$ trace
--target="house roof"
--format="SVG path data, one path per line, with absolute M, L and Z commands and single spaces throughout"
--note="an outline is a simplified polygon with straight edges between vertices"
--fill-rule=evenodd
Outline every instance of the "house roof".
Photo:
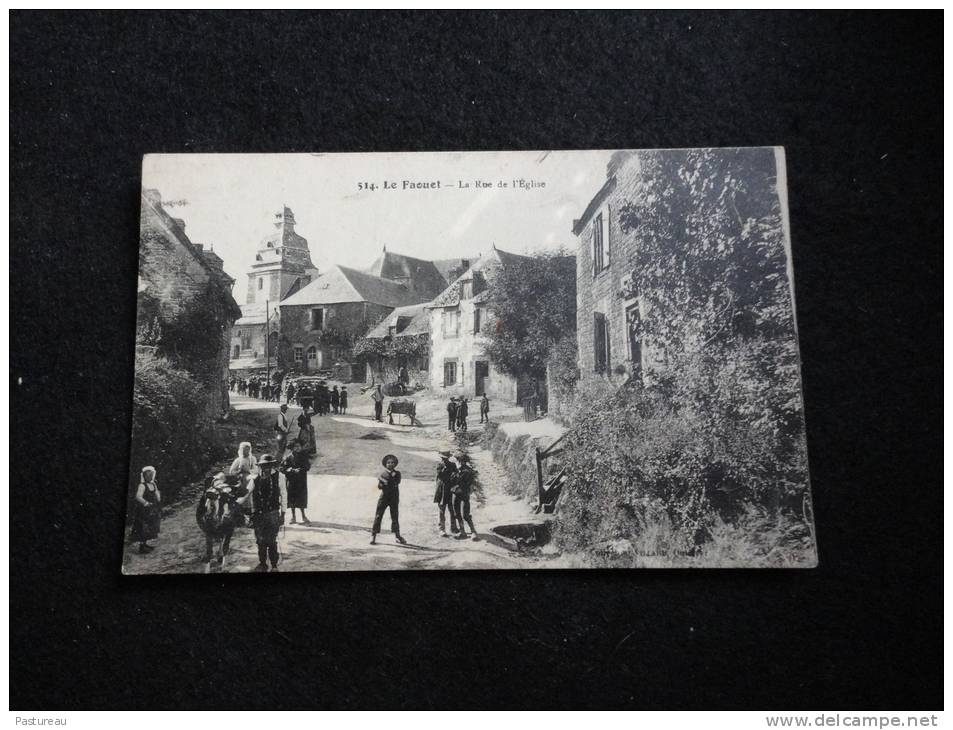
M 471 258 L 462 258 L 438 259 L 431 262 L 447 283 L 451 282 L 456 277 L 451 274 L 456 270 L 465 269 L 469 267 L 478 257 Z M 463 262 L 467 262 L 465 267 Z
M 586 225 L 604 201 L 616 186 L 616 177 L 613 175 L 607 179 L 602 188 L 598 191 L 590 202 L 580 218 L 573 221 L 573 225 L 572 232 L 577 236 L 583 231 Z
M 394 280 L 410 280 L 417 291 L 431 297 L 441 292 L 447 286 L 448 280 L 440 271 L 433 262 L 385 250 L 364 272 L 377 277 Z
M 390 307 L 396 307 L 422 303 L 428 298 L 403 285 L 395 282 L 342 266 L 332 266 L 319 274 L 312 282 L 281 302 L 279 306 L 299 306 L 356 302 L 368 302 Z
M 234 279 L 226 273 L 218 263 L 222 260 L 212 252 L 205 252 L 203 245 L 193 243 L 185 233 L 185 224 L 183 220 L 170 216 L 163 206 L 160 192 L 155 189 L 141 189 L 142 215 L 151 214 L 169 236 L 182 246 L 202 267 L 212 279 L 223 285 L 228 293 L 226 305 L 231 309 L 232 316 L 238 317 L 238 306 L 231 294 L 231 288 L 234 283 Z M 207 256 L 202 254 L 212 254 Z
M 462 274 L 456 279 L 439 295 L 427 306 L 431 308 L 456 306 L 460 300 L 460 283 L 474 278 L 477 273 L 486 276 L 492 276 L 493 270 L 501 266 L 509 266 L 521 261 L 530 259 L 529 257 L 500 250 L 494 245 L 486 255 L 482 255 Z M 486 289 L 474 297 L 474 301 L 485 301 L 487 297 Z
M 418 304 L 409 306 L 398 307 L 368 333 L 366 337 L 372 339 L 380 339 L 388 336 L 390 327 L 396 325 L 400 318 L 407 317 L 412 318 L 406 327 L 394 336 L 400 337 L 428 333 L 430 317 L 426 304 Z

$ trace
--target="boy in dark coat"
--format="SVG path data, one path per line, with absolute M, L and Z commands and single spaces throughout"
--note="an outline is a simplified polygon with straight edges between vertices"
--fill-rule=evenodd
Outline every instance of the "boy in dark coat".
M 458 405 L 457 416 L 457 426 L 459 430 L 467 431 L 468 401 L 466 397 L 462 397 Z
M 468 454 L 461 454 L 456 457 L 460 465 L 456 473 L 451 491 L 453 492 L 453 504 L 454 512 L 461 531 L 456 535 L 456 539 L 466 539 L 470 537 L 466 532 L 464 524 L 468 524 L 471 530 L 473 540 L 479 540 L 470 512 L 470 496 L 476 476 L 476 472 L 470 465 L 470 460 Z
M 440 536 L 447 537 L 445 513 L 450 511 L 451 533 L 455 534 L 459 532 L 459 529 L 452 505 L 453 497 L 451 490 L 457 470 L 456 465 L 450 460 L 451 454 L 448 450 L 439 452 L 441 461 L 437 468 L 435 481 L 436 485 L 434 501 L 438 506 Z
M 286 504 L 286 494 L 279 481 L 279 476 L 276 468 L 278 461 L 270 454 L 266 454 L 257 462 L 260 473 L 252 482 L 253 504 L 253 519 L 254 531 L 258 548 L 259 563 L 254 572 L 267 572 L 269 560 L 273 571 L 277 571 L 280 558 L 277 541 L 279 529 L 283 523 Z
M 446 407 L 448 415 L 448 429 L 452 432 L 456 432 L 457 410 L 457 403 L 455 397 L 451 397 Z
M 340 393 L 338 390 L 337 386 L 333 386 L 330 395 L 330 402 L 333 414 L 338 414 L 340 405 Z
M 399 493 L 399 486 L 401 479 L 401 474 L 396 468 L 398 461 L 396 456 L 389 454 L 382 459 L 383 468 L 378 477 L 378 488 L 381 492 L 376 508 L 372 531 L 371 545 L 376 545 L 376 536 L 380 533 L 383 516 L 386 510 L 390 508 L 391 522 L 391 528 L 397 543 L 406 545 L 406 541 L 400 534 L 398 515 Z
M 480 423 L 489 422 L 489 401 L 488 397 L 485 392 L 482 396 L 480 403 Z
M 340 414 L 346 414 L 347 409 L 348 405 L 348 394 L 345 386 L 342 386 L 340 394 Z

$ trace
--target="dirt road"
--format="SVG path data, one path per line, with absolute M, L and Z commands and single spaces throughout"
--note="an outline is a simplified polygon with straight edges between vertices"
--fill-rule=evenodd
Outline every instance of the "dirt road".
M 418 412 L 424 427 L 373 422 L 365 413 L 313 417 L 318 451 L 308 476 L 310 526 L 286 524 L 279 537 L 283 571 L 496 568 L 528 568 L 548 566 L 548 558 L 521 556 L 507 549 L 489 533 L 492 526 L 532 519 L 530 504 L 504 493 L 502 475 L 489 453 L 477 445 L 467 447 L 483 486 L 482 500 L 473 500 L 473 518 L 481 539 L 473 542 L 440 537 L 437 526 L 437 507 L 432 503 L 438 450 L 461 448 L 447 431 L 439 402 L 422 402 Z M 129 548 L 123 567 L 125 573 L 166 573 L 203 572 L 204 541 L 194 522 L 194 505 L 184 503 L 164 517 L 162 533 L 153 552 L 143 556 Z M 389 531 L 389 516 L 385 517 L 384 530 L 375 546 L 369 545 L 370 529 L 377 497 L 376 478 L 383 455 L 396 454 L 403 477 L 400 490 L 400 523 L 407 545 L 397 545 Z M 244 528 L 236 531 L 225 572 L 249 572 L 259 563 L 252 529 Z M 257 424 L 260 430 L 270 423 L 278 405 L 233 395 L 237 423 Z M 478 418 L 471 418 L 471 433 L 479 431 Z M 294 407 L 290 414 L 293 422 L 299 411 Z M 267 436 L 259 430 L 259 444 Z M 365 406 L 360 400 L 352 408 Z

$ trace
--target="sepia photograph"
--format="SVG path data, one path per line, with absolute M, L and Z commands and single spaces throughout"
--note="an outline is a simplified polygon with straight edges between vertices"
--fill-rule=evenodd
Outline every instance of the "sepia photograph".
M 147 155 L 143 161 L 135 370 L 128 520 L 122 570 L 127 574 L 430 569 L 814 567 L 817 561 L 804 423 L 783 148 L 250 155 Z

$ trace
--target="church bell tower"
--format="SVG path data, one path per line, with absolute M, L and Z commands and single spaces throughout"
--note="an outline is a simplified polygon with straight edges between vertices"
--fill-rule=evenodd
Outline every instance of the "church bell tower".
M 282 205 L 282 210 L 274 215 L 275 231 L 261 241 L 253 263 L 248 272 L 248 289 L 245 304 L 264 304 L 267 300 L 274 304 L 285 298 L 292 289 L 296 290 L 304 286 L 317 276 L 318 271 L 311 261 L 310 252 L 307 240 L 295 232 L 295 217 L 290 208 Z

